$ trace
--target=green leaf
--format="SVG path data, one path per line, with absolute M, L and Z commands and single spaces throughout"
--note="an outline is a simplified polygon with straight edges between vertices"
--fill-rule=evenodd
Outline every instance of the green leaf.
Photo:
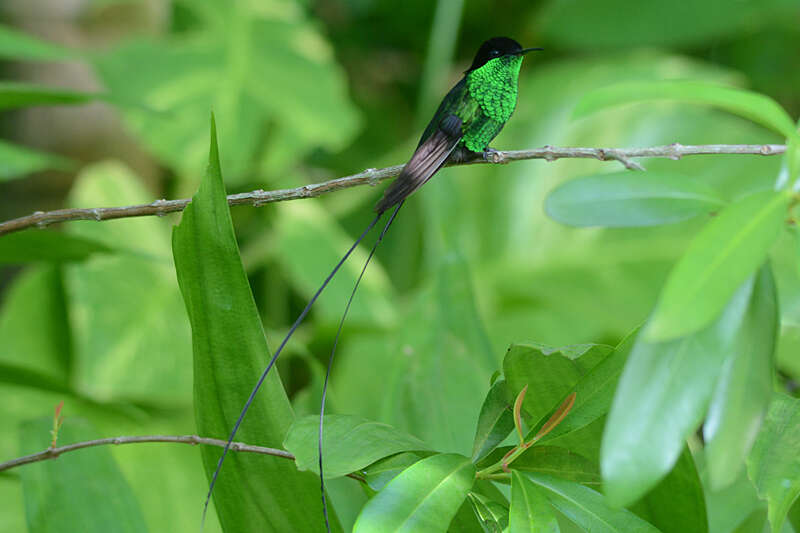
M 493 384 L 487 395 L 480 412 L 473 446 L 472 461 L 477 462 L 503 441 L 514 428 L 513 414 L 511 409 L 510 394 L 505 380 L 499 380 Z
M 142 217 L 123 221 L 71 223 L 65 229 L 70 235 L 102 244 L 119 252 L 114 254 L 95 254 L 86 260 L 63 265 L 75 349 L 74 384 L 77 390 L 94 399 L 118 399 L 186 406 L 191 404 L 192 373 L 175 371 L 192 366 L 191 333 L 180 292 L 176 284 L 170 249 L 170 224 L 166 219 L 155 217 Z M 125 205 L 151 202 L 152 194 L 141 184 L 141 179 L 120 163 L 109 161 L 85 167 L 74 183 L 68 199 L 70 206 Z
M 702 485 L 690 450 L 686 447 L 674 467 L 664 479 L 642 499 L 629 509 L 655 526 L 663 533 L 705 533 L 709 531 L 705 499 Z
M 545 210 L 550 217 L 557 221 L 570 226 L 636 227 L 667 224 L 681 221 L 720 209 L 724 202 L 712 188 L 697 179 L 678 174 L 652 171 L 644 172 L 623 172 L 593 175 L 571 180 L 559 186 L 548 195 L 545 202 Z
M 96 99 L 99 95 L 88 93 L 17 82 L 0 81 L 0 110 L 14 109 L 24 107 L 50 105 L 70 105 L 83 104 Z
M 409 467 L 396 477 L 381 491 L 369 501 L 360 514 L 354 527 L 354 533 L 387 532 L 427 533 L 446 532 L 450 522 L 465 499 L 474 482 L 475 469 L 468 458 L 454 454 L 438 454 L 422 460 Z
M 239 255 L 219 165 L 215 128 L 212 119 L 211 148 L 207 173 L 191 203 L 183 213 L 181 223 L 173 229 L 173 250 L 178 280 L 192 327 L 192 344 L 194 352 L 194 404 L 198 433 L 204 436 L 226 438 L 269 354 L 262 326 Z M 220 522 L 225 531 L 312 531 L 321 528 L 322 519 L 317 482 L 312 474 L 298 472 L 292 463 L 282 458 L 230 453 L 218 477 L 214 499 Z M 249 418 L 245 420 L 237 435 L 239 440 L 275 447 L 280 446 L 293 420 L 293 414 L 277 372 L 271 372 L 249 410 Z M 202 451 L 204 468 L 210 480 L 222 450 L 206 446 Z
M 398 474 L 424 457 L 420 454 L 409 452 L 404 452 L 388 457 L 379 460 L 363 469 L 362 472 L 369 487 L 375 491 L 379 491 Z
M 600 485 L 601 479 L 599 468 L 597 464 L 578 454 L 564 448 L 544 445 L 536 445 L 524 453 L 512 463 L 514 469 L 526 472 L 546 474 L 587 485 Z
M 0 25 L 0 57 L 9 60 L 26 60 L 55 61 L 67 59 L 73 55 L 70 51 L 50 42 L 39 40 L 28 34 L 16 30 L 4 25 Z
M 509 526 L 514 533 L 558 533 L 560 530 L 551 506 L 541 489 L 526 477 L 515 470 L 511 471 L 511 506 L 509 516 Z
M 471 509 L 472 519 L 477 519 L 480 530 L 500 533 L 503 529 L 509 525 L 509 511 L 508 507 L 477 492 L 473 491 L 468 494 L 468 499 L 469 503 L 465 502 L 461 509 Z M 454 533 L 462 531 L 462 529 L 457 529 L 454 524 L 458 518 L 458 514 L 455 519 L 451 522 L 449 530 Z
M 57 170 L 72 170 L 75 165 L 73 161 L 63 157 L 35 150 L 19 145 L 0 140 L 0 182 L 7 181 L 22 177 L 28 174 L 50 169 Z
M 59 262 L 82 261 L 95 254 L 111 252 L 111 249 L 103 243 L 57 231 L 44 231 L 33 229 L 14 233 L 0 237 L 0 264 L 12 264 L 39 261 Z
M 755 282 L 752 277 L 738 289 L 722 314 L 711 326 L 699 332 L 668 342 L 652 343 L 642 333 L 637 337 L 617 388 L 603 437 L 601 459 L 605 493 L 612 505 L 623 506 L 641 497 L 672 469 L 684 446 L 685 439 L 694 432 L 704 415 L 712 395 L 714 384 L 721 372 L 725 360 L 737 342 L 737 333 L 751 318 L 751 309 L 758 299 L 754 291 Z
M 503 362 L 504 374 L 509 385 L 512 397 L 516 397 L 525 385 L 529 387 L 523 405 L 528 421 L 532 424 L 545 421 L 547 416 L 563 401 L 580 379 L 613 351 L 611 346 L 595 344 L 581 344 L 555 348 L 540 344 L 513 344 L 507 352 Z
M 770 267 L 765 265 L 757 279 L 747 320 L 743 323 L 737 335 L 737 340 L 726 360 L 717 384 L 703 429 L 707 466 L 712 488 L 719 489 L 735 481 L 756 438 L 772 394 L 774 354 L 778 330 L 778 307 L 776 290 Z
M 19 470 L 24 494 L 26 516 L 29 533 L 64 533 L 78 531 L 89 533 L 115 531 L 126 533 L 144 532 L 148 530 L 138 502 L 107 447 L 96 447 L 66 454 L 55 460 L 49 460 L 25 466 Z M 21 423 L 20 441 L 22 453 L 31 453 L 43 450 L 51 443 L 52 418 Z M 59 431 L 59 444 L 73 443 L 98 438 L 95 432 L 85 421 L 68 417 Z
M 68 385 L 72 360 L 71 337 L 64 284 L 61 269 L 50 265 L 27 269 L 19 274 L 4 294 L 0 318 L 0 338 L 2 342 L 0 353 L 0 362 L 51 380 L 63 386 Z M 14 376 L 8 369 L 3 369 L 3 381 L 33 384 L 33 375 L 23 380 L 21 375 Z
M 94 58 L 94 64 L 104 84 L 118 100 L 139 103 L 140 108 L 130 107 L 123 111 L 126 121 L 143 142 L 168 165 L 186 175 L 192 175 L 204 157 L 205 146 L 204 123 L 209 109 L 214 109 L 218 118 L 226 180 L 231 183 L 252 182 L 254 173 L 262 167 L 271 172 L 285 171 L 300 158 L 317 148 L 335 151 L 344 148 L 358 131 L 358 110 L 350 103 L 344 72 L 337 64 L 330 45 L 320 31 L 294 3 L 275 9 L 254 9 L 250 3 L 216 2 L 183 2 L 188 15 L 197 19 L 191 30 L 162 40 L 137 38 Z M 136 76 L 131 75 L 131 65 L 136 65 Z
M 411 451 L 425 451 L 430 449 L 425 443 L 388 425 L 368 420 L 362 417 L 350 415 L 325 415 L 324 420 L 323 445 L 324 463 L 324 473 L 326 478 L 336 478 L 358 470 L 382 458 L 402 452 Z M 310 470 L 318 474 L 318 441 L 319 419 L 318 415 L 310 415 L 296 420 L 292 425 L 283 443 L 284 447 L 294 455 L 298 470 Z
M 734 42 L 741 46 L 750 41 L 741 41 L 743 33 L 751 31 L 760 36 L 782 17 L 791 17 L 797 15 L 796 4 L 782 0 L 766 0 L 756 3 L 743 3 L 732 13 L 726 0 L 708 0 L 690 3 L 677 2 L 673 3 L 649 2 L 635 5 L 635 16 L 618 16 L 633 8 L 629 0 L 607 0 L 601 3 L 590 0 L 575 0 L 565 3 L 553 0 L 545 3 L 543 9 L 536 14 L 536 22 L 541 25 L 545 42 L 554 42 L 558 45 L 616 58 L 620 55 L 609 50 L 616 48 L 627 50 L 646 47 L 703 49 L 718 42 Z
M 684 254 L 672 270 L 661 292 L 658 303 L 645 331 L 646 338 L 651 341 L 664 341 L 697 331 L 711 323 L 720 313 L 734 292 L 763 262 L 770 248 L 778 237 L 784 225 L 791 194 L 787 192 L 762 191 L 746 196 L 727 207 L 694 238 Z
M 574 117 L 582 117 L 608 107 L 635 102 L 654 100 L 671 100 L 687 103 L 715 107 L 743 117 L 775 131 L 788 139 L 799 138 L 794 122 L 783 108 L 770 97 L 749 91 L 705 82 L 680 80 L 665 80 L 661 81 L 635 81 L 616 84 L 589 92 L 579 102 L 574 111 Z
M 594 533 L 654 533 L 659 532 L 656 528 L 625 509 L 614 509 L 608 506 L 601 494 L 580 484 L 546 475 L 525 472 L 522 474 L 543 490 L 551 505 L 584 530 Z
M 768 501 L 768 515 L 773 533 L 780 532 L 786 516 L 790 508 L 800 493 L 800 456 L 797 451 L 800 447 L 800 400 L 781 394 L 774 394 L 762 428 L 747 461 L 748 475 L 755 485 L 759 496 Z

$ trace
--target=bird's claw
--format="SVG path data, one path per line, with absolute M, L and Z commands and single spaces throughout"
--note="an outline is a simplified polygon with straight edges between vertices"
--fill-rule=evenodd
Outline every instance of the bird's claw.
M 492 163 L 496 163 L 500 162 L 502 158 L 499 151 L 488 146 L 483 152 L 483 159 L 488 162 Z

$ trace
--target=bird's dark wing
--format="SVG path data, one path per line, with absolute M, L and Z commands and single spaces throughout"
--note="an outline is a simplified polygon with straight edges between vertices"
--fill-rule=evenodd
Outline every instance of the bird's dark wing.
M 455 148 L 463 136 L 461 119 L 452 114 L 443 118 L 436 129 L 419 146 L 394 182 L 386 190 L 383 197 L 377 205 L 375 209 L 378 213 L 382 213 L 403 200 L 429 180 L 441 167 Z

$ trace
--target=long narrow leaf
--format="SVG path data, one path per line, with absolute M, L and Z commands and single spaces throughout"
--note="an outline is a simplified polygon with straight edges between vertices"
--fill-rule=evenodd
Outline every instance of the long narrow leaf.
M 769 249 L 778 237 L 784 224 L 791 195 L 787 192 L 762 191 L 745 197 L 727 207 L 694 238 L 686 252 L 672 270 L 663 288 L 656 308 L 645 331 L 648 341 L 664 341 L 694 332 L 708 325 L 718 316 L 736 289 L 763 263 Z
M 684 103 L 703 105 L 714 107 L 736 114 L 778 132 L 787 139 L 799 138 L 793 121 L 782 107 L 769 97 L 758 93 L 699 81 L 678 80 L 640 81 L 620 83 L 593 91 L 584 96 L 575 108 L 574 115 L 579 118 L 608 107 L 637 101 L 656 100 L 672 100 Z
M 382 533 L 386 532 L 409 533 L 434 533 L 447 531 L 450 522 L 464 501 L 474 482 L 475 468 L 468 458 L 454 454 L 439 454 L 419 461 L 394 478 L 385 488 L 369 501 L 360 514 L 354 528 L 354 533 Z
M 269 354 L 261 323 L 239 255 L 219 165 L 215 130 L 212 122 L 211 149 L 207 173 L 191 203 L 184 212 L 181 222 L 173 231 L 173 250 L 178 279 L 191 323 L 194 355 L 194 405 L 198 432 L 204 436 L 226 439 Z M 323 525 L 317 482 L 312 474 L 297 472 L 293 463 L 285 459 L 230 453 L 217 481 L 214 500 L 223 529 L 228 532 L 249 531 L 315 531 Z M 277 373 L 273 371 L 268 377 L 238 434 L 243 441 L 279 448 L 293 420 L 293 413 Z M 221 453 L 219 448 L 204 447 L 202 451 L 204 466 L 209 477 L 213 473 Z

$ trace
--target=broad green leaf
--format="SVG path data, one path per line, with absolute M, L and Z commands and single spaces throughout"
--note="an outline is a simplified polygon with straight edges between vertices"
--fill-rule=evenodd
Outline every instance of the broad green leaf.
M 87 259 L 92 255 L 111 251 L 111 249 L 103 243 L 57 231 L 44 231 L 34 229 L 5 235 L 0 238 L 0 264 L 10 264 L 40 261 L 60 262 L 79 261 Z
M 0 316 L 0 363 L 32 372 L 39 376 L 43 376 L 63 385 L 67 385 L 72 361 L 71 338 L 61 269 L 54 266 L 46 265 L 28 269 L 20 273 L 4 293 Z M 5 369 L 3 378 L 11 378 L 11 373 Z
M 631 350 L 635 336 L 636 330 L 621 341 L 609 354 L 582 377 L 568 393 L 564 395 L 552 409 L 556 409 L 566 398 L 570 394 L 575 393 L 576 397 L 573 405 L 566 418 L 555 428 L 543 438 L 543 442 L 551 442 L 563 436 L 587 427 L 599 420 L 609 412 L 618 381 Z M 545 419 L 539 421 L 529 437 L 533 436 Z
M 772 394 L 774 352 L 777 339 L 778 325 L 777 294 L 770 267 L 766 266 L 756 280 L 751 307 L 748 311 L 748 319 L 742 325 L 737 335 L 737 340 L 726 360 L 717 384 L 703 429 L 705 444 L 705 455 L 712 489 L 719 489 L 735 481 L 756 438 Z
M 617 388 L 603 436 L 601 466 L 606 496 L 612 505 L 620 506 L 628 504 L 641 497 L 672 469 L 684 446 L 686 438 L 694 432 L 704 415 L 712 396 L 714 385 L 720 374 L 725 360 L 737 342 L 737 332 L 751 319 L 750 309 L 758 299 L 754 292 L 755 281 L 752 277 L 736 291 L 720 317 L 710 326 L 701 331 L 672 341 L 652 343 L 642 333 L 637 337 Z M 766 275 L 763 269 L 758 277 Z
M 710 106 L 736 114 L 775 131 L 788 139 L 799 138 L 794 122 L 780 105 L 768 96 L 736 88 L 698 81 L 674 80 L 662 81 L 638 81 L 616 84 L 590 92 L 581 99 L 574 111 L 575 117 L 582 117 L 607 107 L 641 101 L 654 100 L 672 100 L 685 103 Z
M 667 224 L 681 221 L 720 209 L 724 203 L 712 188 L 697 179 L 677 174 L 651 171 L 645 172 L 623 172 L 587 176 L 568 181 L 550 193 L 545 202 L 545 210 L 551 218 L 566 225 L 577 226 L 632 227 Z
M 550 503 L 540 488 L 525 476 L 516 470 L 511 471 L 511 506 L 509 514 L 509 525 L 511 533 L 559 533 L 558 524 Z
M 419 454 L 411 452 L 404 452 L 388 457 L 379 460 L 365 468 L 361 469 L 367 484 L 372 490 L 377 491 L 381 490 L 388 482 L 401 472 L 410 466 L 423 458 L 423 456 Z
M 759 496 L 768 501 L 768 515 L 773 533 L 780 532 L 786 516 L 792 504 L 800 494 L 800 456 L 797 451 L 800 447 L 800 400 L 781 394 L 774 394 L 762 428 L 757 438 L 747 461 L 748 475 L 755 485 Z
M 663 533 L 705 533 L 709 531 L 703 488 L 690 450 L 686 447 L 672 470 L 660 483 L 643 498 L 630 508 L 631 511 L 655 526 Z
M 191 366 L 191 333 L 172 265 L 168 220 L 156 217 L 139 218 L 99 223 L 92 221 L 70 223 L 65 229 L 72 236 L 93 241 L 115 250 L 116 254 L 95 254 L 85 261 L 66 264 L 64 270 L 75 352 L 74 381 L 77 390 L 95 399 L 120 399 L 188 406 L 191 401 L 191 373 L 180 371 Z M 78 177 L 70 193 L 69 204 L 76 207 L 149 203 L 153 196 L 128 168 L 117 162 L 103 162 L 87 167 Z
M 599 466 L 583 456 L 561 447 L 542 445 L 537 445 L 528 450 L 512 463 L 514 469 L 518 471 L 546 474 L 587 485 L 600 485 L 601 480 Z
M 256 379 L 270 355 L 257 309 L 239 256 L 219 164 L 215 128 L 212 120 L 211 148 L 206 176 L 173 232 L 173 249 L 178 280 L 192 327 L 192 343 L 194 354 L 194 402 L 197 430 L 200 435 L 224 439 L 228 436 Z M 214 501 L 222 528 L 227 531 L 317 531 L 322 525 L 321 505 L 315 476 L 297 471 L 292 463 L 282 458 L 230 453 L 216 483 Z M 274 447 L 280 446 L 293 420 L 293 414 L 277 372 L 270 372 L 237 435 L 237 439 Z M 205 446 L 202 451 L 204 469 L 210 480 L 222 450 Z
M 362 417 L 350 415 L 325 415 L 324 420 L 323 443 L 324 473 L 326 478 L 335 478 L 358 470 L 388 456 L 407 451 L 425 451 L 429 449 L 425 443 L 388 425 L 368 420 Z M 295 456 L 295 460 L 298 470 L 311 470 L 318 474 L 318 441 L 319 419 L 318 415 L 310 415 L 294 421 L 282 445 Z
M 709 521 L 709 532 L 714 533 L 763 533 L 768 530 L 767 509 L 767 504 L 759 498 L 753 483 L 749 480 L 746 472 L 742 471 L 736 482 L 719 491 L 714 491 L 708 488 L 708 475 L 705 476 L 707 512 Z M 753 522 L 758 522 L 756 526 Z
M 487 395 L 480 412 L 472 452 L 472 461 L 477 462 L 503 441 L 514 428 L 514 424 L 511 399 L 507 384 L 504 380 L 499 380 L 493 384 Z
M 280 173 L 314 149 L 340 150 L 347 145 L 357 131 L 359 119 L 356 108 L 350 103 L 344 73 L 337 64 L 329 44 L 319 30 L 293 1 L 254 9 L 250 3 L 216 1 L 183 3 L 188 15 L 198 19 L 190 31 L 161 40 L 138 38 L 122 44 L 94 58 L 94 64 L 106 87 L 115 98 L 140 104 L 142 109 L 130 107 L 123 112 L 126 121 L 143 142 L 164 162 L 186 176 L 193 175 L 203 158 L 205 149 L 205 118 L 212 108 L 218 117 L 226 180 L 231 183 L 253 182 L 260 167 Z M 131 76 L 131 65 L 136 65 L 136 76 Z
M 138 502 L 115 462 L 108 447 L 97 447 L 64 454 L 56 460 L 50 460 L 28 465 L 19 469 L 24 493 L 26 517 L 30 533 L 65 533 L 79 531 L 86 533 L 116 531 L 125 533 L 144 532 L 148 530 Z M 50 445 L 53 419 L 38 419 L 21 424 L 20 448 L 23 453 L 31 453 L 43 450 Z M 85 421 L 68 417 L 59 431 L 59 445 L 98 438 L 95 432 Z
M 551 505 L 584 530 L 594 533 L 655 533 L 659 530 L 626 509 L 617 509 L 609 507 L 601 494 L 580 484 L 564 480 L 548 475 L 523 472 L 526 477 L 544 491 Z
M 684 254 L 672 270 L 663 288 L 657 305 L 644 333 L 649 341 L 666 341 L 697 331 L 711 323 L 723 309 L 733 293 L 763 262 L 769 249 L 778 237 L 784 224 L 791 195 L 787 192 L 762 191 L 746 196 L 727 207 L 694 238 Z
M 511 346 L 507 352 L 503 364 L 504 374 L 510 388 L 510 395 L 515 398 L 526 384 L 528 389 L 523 405 L 527 420 L 533 424 L 546 421 L 545 417 L 563 401 L 580 379 L 613 351 L 612 346 L 593 344 L 582 344 L 555 348 L 539 344 L 520 344 Z
M 419 461 L 394 478 L 388 485 L 368 502 L 357 519 L 353 533 L 387 532 L 424 533 L 446 532 L 450 522 L 464 501 L 474 482 L 475 469 L 468 458 L 454 454 L 439 454 Z
M 74 166 L 74 162 L 66 158 L 45 152 L 35 150 L 19 145 L 0 140 L 0 182 L 19 178 L 31 173 L 50 169 L 59 170 L 71 170 Z
M 53 105 L 74 105 L 87 103 L 97 98 L 94 94 L 24 83 L 0 81 L 0 110 L 14 109 L 22 107 Z
M 5 25 L 0 25 L 0 57 L 7 60 L 28 60 L 55 61 L 69 58 L 73 53 L 53 43 L 37 39 L 30 35 Z
M 730 10 L 730 3 L 723 0 L 709 0 L 687 3 L 680 2 L 670 3 L 656 2 L 632 3 L 628 0 L 610 0 L 600 3 L 589 0 L 574 0 L 568 3 L 549 0 L 541 11 L 536 10 L 536 21 L 541 27 L 547 42 L 554 42 L 561 46 L 581 49 L 591 53 L 606 51 L 610 48 L 629 49 L 639 47 L 687 47 L 691 49 L 703 49 L 716 43 L 740 38 L 743 32 L 751 31 L 755 33 L 782 17 L 791 17 L 797 14 L 796 6 L 791 1 L 779 0 L 768 0 L 738 5 L 736 10 Z M 608 52 L 601 55 L 617 56 Z M 628 12 L 631 16 L 619 16 Z

